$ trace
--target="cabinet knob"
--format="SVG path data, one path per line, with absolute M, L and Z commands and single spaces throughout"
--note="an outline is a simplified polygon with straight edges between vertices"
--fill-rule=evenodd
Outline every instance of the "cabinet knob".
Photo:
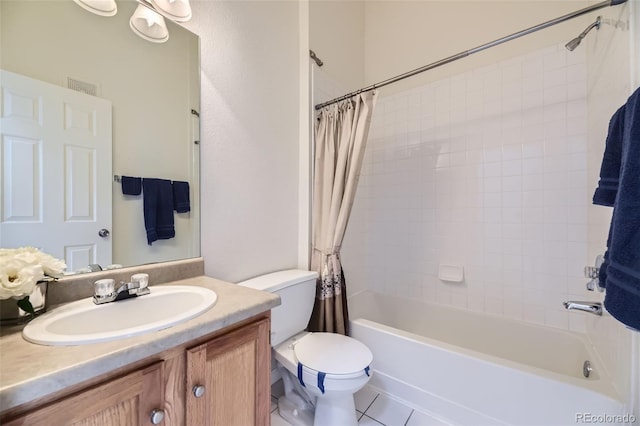
M 165 414 L 163 409 L 156 409 L 151 412 L 150 420 L 153 425 L 157 425 L 163 422 Z
M 192 389 L 192 391 L 195 397 L 199 398 L 203 396 L 205 392 L 205 386 L 203 385 L 195 385 Z

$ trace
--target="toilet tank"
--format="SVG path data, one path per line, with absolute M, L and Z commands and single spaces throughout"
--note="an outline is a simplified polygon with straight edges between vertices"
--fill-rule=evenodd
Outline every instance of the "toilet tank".
M 284 270 L 260 276 L 238 283 L 240 285 L 263 291 L 279 294 L 282 304 L 272 309 L 271 314 L 271 345 L 275 346 L 302 331 L 307 327 L 313 308 L 315 297 L 317 272 L 313 272 L 301 270 Z

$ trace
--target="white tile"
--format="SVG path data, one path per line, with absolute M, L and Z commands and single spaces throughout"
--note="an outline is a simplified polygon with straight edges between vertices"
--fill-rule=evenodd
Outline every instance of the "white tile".
M 271 413 L 271 426 L 291 426 L 291 424 L 289 423 L 278 414 L 277 409 L 276 411 Z
M 357 410 L 363 413 L 368 409 L 371 404 L 378 395 L 378 393 L 369 386 L 366 386 L 357 392 L 354 396 L 356 410 Z
M 433 417 L 423 413 L 414 410 L 405 426 L 438 426 L 447 424 Z
M 370 417 L 388 426 L 399 425 L 404 425 L 412 411 L 412 409 L 395 400 L 390 398 L 385 395 L 380 395 L 373 403 L 365 413 L 365 415 Z
M 522 160 L 522 175 L 527 175 L 540 174 L 544 172 L 545 160 L 543 157 L 536 157 L 534 158 L 526 158 Z
M 362 426 L 384 426 L 383 424 L 365 415 L 364 415 L 359 419 L 358 424 Z

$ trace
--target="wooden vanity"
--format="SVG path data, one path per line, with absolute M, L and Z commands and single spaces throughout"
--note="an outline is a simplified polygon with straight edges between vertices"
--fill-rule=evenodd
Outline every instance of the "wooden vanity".
M 270 309 L 279 304 L 279 297 L 206 277 L 197 277 L 165 284 L 178 285 L 197 285 L 210 288 L 218 293 L 218 303 L 201 316 L 167 329 L 136 337 L 96 344 L 60 347 L 33 345 L 23 340 L 19 331 L 3 335 L 0 339 L 0 425 L 95 425 L 182 425 L 195 426 L 216 425 L 225 426 L 268 425 L 270 421 Z

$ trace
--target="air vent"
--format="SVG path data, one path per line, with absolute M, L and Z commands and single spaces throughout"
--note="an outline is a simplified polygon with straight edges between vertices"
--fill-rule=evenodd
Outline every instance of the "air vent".
M 97 85 L 90 83 L 85 82 L 68 77 L 67 80 L 67 87 L 70 89 L 93 96 L 97 96 Z

